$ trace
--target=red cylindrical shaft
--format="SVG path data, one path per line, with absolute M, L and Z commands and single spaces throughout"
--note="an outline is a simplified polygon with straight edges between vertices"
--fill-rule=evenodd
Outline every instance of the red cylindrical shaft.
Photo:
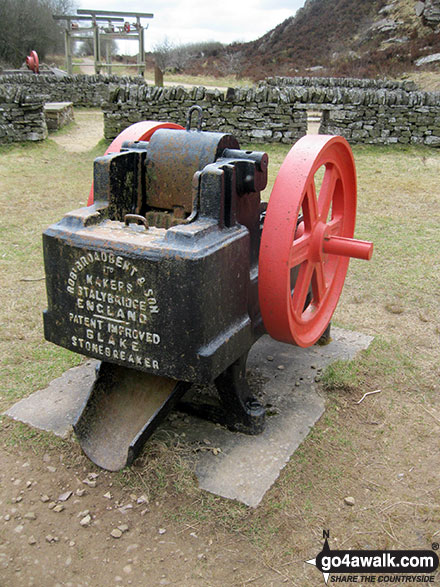
M 367 260 L 371 259 L 373 251 L 373 243 L 368 241 L 363 241 L 355 239 L 337 236 L 331 236 L 324 238 L 323 249 L 325 253 Z

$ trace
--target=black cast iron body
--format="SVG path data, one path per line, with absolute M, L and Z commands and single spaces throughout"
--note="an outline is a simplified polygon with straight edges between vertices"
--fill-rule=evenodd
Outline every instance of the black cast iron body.
M 95 205 L 68 213 L 61 221 L 47 229 L 43 235 L 49 309 L 44 314 L 45 335 L 48 340 L 79 353 L 152 373 L 190 382 L 212 381 L 248 350 L 262 332 L 257 293 L 257 268 L 260 231 L 260 190 L 266 186 L 267 155 L 242 152 L 232 137 L 215 133 L 173 130 L 158 130 L 149 142 L 123 152 L 96 159 L 94 176 Z M 148 214 L 151 184 L 155 193 L 165 192 L 162 198 L 168 210 L 182 206 L 188 212 L 192 212 L 187 203 L 194 198 L 196 211 L 193 218 L 166 229 L 123 222 L 126 214 Z M 174 147 L 172 157 L 167 157 L 170 145 Z M 184 165 L 187 153 L 191 159 Z M 180 148 L 180 158 L 176 148 L 176 142 Z
M 46 230 L 43 237 L 48 300 L 48 308 L 44 315 L 44 329 L 46 339 L 73 351 L 111 363 L 184 382 L 197 383 L 215 382 L 223 405 L 217 410 L 210 410 L 209 417 L 224 421 L 229 427 L 251 433 L 260 432 L 263 426 L 264 411 L 250 394 L 245 375 L 246 356 L 251 346 L 264 332 L 258 302 L 258 258 L 261 228 L 260 192 L 267 184 L 267 154 L 240 150 L 235 138 L 227 134 L 162 129 L 155 132 L 148 143 L 125 144 L 121 152 L 96 159 L 94 166 L 94 204 L 66 214 L 63 219 Z

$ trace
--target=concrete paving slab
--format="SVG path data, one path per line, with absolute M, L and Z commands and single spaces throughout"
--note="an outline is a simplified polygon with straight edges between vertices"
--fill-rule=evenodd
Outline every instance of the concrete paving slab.
M 62 376 L 52 381 L 47 388 L 38 391 L 15 404 L 4 413 L 14 419 L 25 423 L 39 429 L 51 432 L 58 436 L 64 437 L 69 433 L 81 410 L 90 388 L 95 378 L 95 369 L 98 361 L 90 360 L 85 363 L 66 371 Z
M 324 399 L 318 394 L 315 379 L 318 370 L 339 359 L 351 359 L 360 351 L 368 347 L 374 338 L 361 334 L 332 327 L 332 342 L 326 346 L 317 346 L 305 349 L 277 342 L 266 335 L 254 345 L 249 356 L 248 367 L 251 371 L 260 373 L 266 381 L 263 387 L 265 403 L 271 406 L 265 429 L 261 435 L 249 436 L 233 432 L 193 417 L 185 435 L 189 440 L 208 439 L 211 447 L 220 448 L 221 452 L 215 456 L 212 451 L 202 451 L 195 471 L 201 488 L 230 499 L 234 499 L 255 508 L 278 477 L 282 469 L 324 411 Z
M 220 449 L 220 451 L 207 450 L 197 452 L 196 474 L 201 488 L 229 499 L 235 499 L 251 507 L 256 507 L 277 478 L 283 468 L 325 409 L 323 398 L 318 394 L 315 379 L 318 370 L 336 360 L 353 358 L 359 351 L 368 347 L 373 338 L 362 334 L 332 327 L 332 343 L 323 347 L 317 346 L 305 349 L 277 342 L 266 336 L 261 338 L 250 351 L 248 367 L 252 375 L 263 381 L 262 393 L 265 404 L 270 406 L 266 427 L 262 435 L 252 436 L 232 432 L 212 423 L 188 416 L 163 423 L 156 433 L 185 433 L 184 440 L 190 444 L 204 442 L 205 446 Z M 93 380 L 96 361 L 89 362 L 68 371 L 45 388 L 22 400 L 4 413 L 9 416 L 38 428 L 51 431 L 60 436 L 67 434 L 82 408 Z

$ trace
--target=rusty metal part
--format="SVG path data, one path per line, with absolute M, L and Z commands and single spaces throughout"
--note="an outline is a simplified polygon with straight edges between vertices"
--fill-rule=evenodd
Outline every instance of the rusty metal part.
M 198 115 L 197 129 L 199 132 L 202 130 L 203 116 L 203 111 L 201 107 L 197 105 L 193 105 L 189 110 L 187 115 L 186 126 L 186 130 L 189 131 L 191 130 L 191 122 L 193 113 L 197 111 Z
M 140 215 L 136 214 L 126 214 L 124 218 L 125 224 L 127 226 L 129 226 L 130 222 L 141 222 L 144 226 L 147 231 L 149 228 L 149 224 L 146 218 Z
M 84 453 L 97 465 L 107 470 L 116 471 L 132 463 L 140 451 L 144 443 L 153 433 L 159 424 L 186 391 L 190 385 L 163 377 L 159 377 L 103 362 L 100 366 L 97 376 L 84 405 L 81 413 L 73 427 Z
M 171 227 L 176 225 L 188 223 L 191 219 L 182 217 L 179 213 L 164 211 L 152 210 L 147 212 L 145 216 L 149 225 L 159 228 L 167 229 Z
M 159 129 L 153 135 L 148 145 L 146 164 L 146 185 L 147 207 L 154 208 L 173 210 L 174 206 L 182 206 L 187 214 L 192 212 L 193 197 L 192 184 L 194 173 L 202 170 L 208 165 L 215 162 L 227 148 L 238 149 L 239 145 L 235 138 L 231 135 L 219 133 L 202 133 L 197 131 L 175 132 L 171 130 Z
M 106 150 L 104 154 L 115 153 L 120 151 L 124 142 L 129 142 L 148 141 L 156 130 L 160 128 L 172 128 L 178 130 L 183 130 L 183 127 L 174 123 L 155 121 L 142 121 L 131 125 L 122 131 L 112 142 Z M 87 205 L 89 206 L 94 203 L 94 185 L 93 182 L 89 193 Z
M 96 158 L 94 162 L 94 201 L 100 206 L 108 206 L 107 214 L 110 219 L 124 221 L 126 214 L 144 215 L 142 211 L 145 196 L 143 188 L 144 178 L 145 151 L 132 150 L 128 152 L 110 154 L 106 156 Z

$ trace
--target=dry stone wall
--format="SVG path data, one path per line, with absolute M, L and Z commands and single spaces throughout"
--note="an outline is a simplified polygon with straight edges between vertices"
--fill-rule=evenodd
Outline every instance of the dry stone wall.
M 320 132 L 324 134 L 342 135 L 352 144 L 358 143 L 387 145 L 394 144 L 415 144 L 436 147 L 440 147 L 440 108 L 436 106 L 415 104 L 410 107 L 406 105 L 386 105 L 378 103 L 370 104 L 366 107 L 362 105 L 352 106 L 347 105 L 341 108 L 324 111 Z
M 214 89 L 200 88 L 189 90 L 179 87 L 175 88 L 137 87 L 132 86 L 114 87 L 107 102 L 103 104 L 105 136 L 111 140 L 128 125 L 143 119 L 167 120 L 184 124 L 187 110 L 193 104 L 199 104 L 205 111 L 204 129 L 222 132 L 230 132 L 243 141 L 280 142 L 291 143 L 307 133 L 307 111 L 313 110 L 322 112 L 320 134 L 342 134 L 350 143 L 387 144 L 406 143 L 440 147 L 440 94 L 416 91 L 413 82 L 398 82 L 329 78 L 273 78 L 252 89 L 230 89 L 224 94 Z
M 400 81 L 371 79 L 365 78 L 346 78 L 324 77 L 286 77 L 274 76 L 276 77 L 267 78 L 258 85 L 262 86 L 267 85 L 281 87 L 297 86 L 314 87 L 352 88 L 373 89 L 380 89 L 391 90 L 402 89 L 408 91 L 413 91 L 417 89 L 416 84 L 412 81 L 408 80 Z
M 134 88 L 119 88 L 112 92 L 107 103 L 103 105 L 104 117 L 104 131 L 106 139 L 112 139 L 128 125 L 145 119 L 174 122 L 185 125 L 188 109 L 196 103 L 203 108 L 204 115 L 202 128 L 209 131 L 230 133 L 243 142 L 277 142 L 292 143 L 307 132 L 307 112 L 303 109 L 292 109 L 292 105 L 279 88 L 228 89 L 226 94 L 216 89 L 197 87 L 189 90 L 182 87 L 165 88 L 151 87 L 139 87 L 136 92 Z
M 338 86 L 332 78 L 324 78 L 322 84 L 317 77 L 315 84 L 293 85 L 285 84 L 284 89 L 289 95 L 293 108 L 304 108 L 322 111 L 321 134 L 337 134 L 345 137 L 352 144 L 361 143 L 386 145 L 400 143 L 422 144 L 440 148 L 440 93 L 409 90 L 408 81 L 401 84 L 391 82 L 381 83 L 374 80 L 348 80 Z
M 321 133 L 342 135 L 352 143 L 388 144 L 407 143 L 440 147 L 440 93 L 419 92 L 410 81 L 399 82 L 345 78 L 271 78 L 252 88 L 230 88 L 225 92 L 210 88 L 198 87 L 190 89 L 181 87 L 163 88 L 149 86 L 140 78 L 76 75 L 57 80 L 54 76 L 17 74 L 0 78 L 0 140 L 11 140 L 13 119 L 17 119 L 17 140 L 23 140 L 23 136 L 44 136 L 44 130 L 34 130 L 39 112 L 36 105 L 40 102 L 73 102 L 75 106 L 103 106 L 105 137 L 110 140 L 132 123 L 147 119 L 176 122 L 184 125 L 189 107 L 198 103 L 204 110 L 204 130 L 233 133 L 242 142 L 277 142 L 292 143 L 307 132 L 307 112 L 311 110 L 322 112 Z M 18 111 L 23 107 L 30 122 L 29 129 L 24 130 L 24 114 Z M 1 96 L 14 96 L 5 103 Z
M 100 107 L 103 102 L 108 101 L 109 95 L 114 87 L 129 87 L 133 84 L 137 87 L 145 82 L 139 78 L 96 75 L 92 76 L 82 75 L 74 75 L 59 79 L 52 75 L 36 75 L 27 73 L 19 74 L 0 75 L 0 143 L 41 140 L 47 137 L 47 128 L 43 108 L 44 104 L 48 102 L 73 102 L 74 106 Z
M 146 85 L 142 78 L 124 76 L 86 75 L 80 74 L 58 78 L 53 75 L 44 74 L 33 75 L 25 74 L 13 74 L 0 76 L 0 86 L 18 86 L 29 93 L 29 95 L 37 96 L 45 102 L 73 102 L 74 106 L 95 107 L 100 107 L 103 102 L 108 100 L 109 92 L 114 86 Z
M 43 102 L 31 95 L 21 88 L 16 86 L 8 87 L 0 85 L 0 143 L 6 143 L 20 141 L 36 141 L 45 139 L 48 135 L 48 131 L 45 117 L 43 109 Z

